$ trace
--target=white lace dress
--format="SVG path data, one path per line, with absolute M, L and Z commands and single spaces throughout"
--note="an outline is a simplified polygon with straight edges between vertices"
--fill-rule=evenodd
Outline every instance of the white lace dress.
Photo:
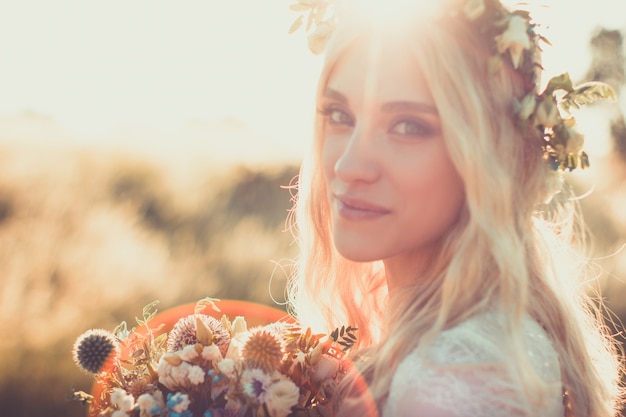
M 387 403 L 383 411 L 383 417 L 497 417 L 520 416 L 563 417 L 562 388 L 558 356 L 542 327 L 529 317 L 524 318 L 523 327 L 530 360 L 539 377 L 547 384 L 546 400 L 541 407 L 530 408 L 522 393 L 520 384 L 505 371 L 501 365 L 506 362 L 502 348 L 502 327 L 494 314 L 489 313 L 477 316 L 441 333 L 431 348 L 428 365 L 416 350 L 401 362 L 393 378 Z

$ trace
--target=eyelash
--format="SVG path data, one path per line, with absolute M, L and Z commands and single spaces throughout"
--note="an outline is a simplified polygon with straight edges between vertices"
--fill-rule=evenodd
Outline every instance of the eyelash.
M 328 123 L 337 126 L 350 126 L 350 127 L 354 126 L 354 122 L 352 118 L 348 112 L 339 107 L 335 105 L 330 105 L 318 109 L 318 113 L 327 119 Z M 335 113 L 340 113 L 340 117 L 345 116 L 349 120 L 340 120 L 342 121 L 334 120 L 332 116 Z
M 428 137 L 433 135 L 433 130 L 426 122 L 412 118 L 404 118 L 394 122 L 388 132 L 389 134 L 406 137 Z M 328 105 L 317 109 L 318 113 L 327 119 L 327 122 L 331 125 L 338 127 L 354 127 L 354 121 L 351 115 L 342 108 L 336 105 Z M 336 112 L 341 119 L 345 116 L 346 119 L 340 120 L 336 120 L 332 117 Z M 407 132 L 407 126 L 414 126 L 416 127 L 414 132 Z M 405 126 L 402 132 L 398 132 L 397 128 L 402 125 Z
M 433 129 L 426 123 L 420 120 L 412 119 L 401 119 L 393 124 L 392 128 L 389 131 L 390 134 L 394 134 L 407 137 L 412 137 L 416 136 L 423 137 L 428 137 L 433 135 Z M 405 125 L 404 132 L 393 132 L 399 125 Z M 415 126 L 415 132 L 407 132 L 408 129 L 407 126 Z

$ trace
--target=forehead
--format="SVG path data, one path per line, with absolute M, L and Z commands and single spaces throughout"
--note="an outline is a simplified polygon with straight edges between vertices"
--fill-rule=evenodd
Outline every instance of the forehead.
M 394 101 L 398 100 L 417 101 L 432 103 L 432 94 L 420 63 L 420 59 L 427 59 L 420 52 L 415 42 L 409 42 L 406 38 L 390 37 L 379 38 L 369 37 L 356 41 L 339 56 L 329 72 L 325 88 L 336 91 L 355 101 L 367 99 L 383 101 Z

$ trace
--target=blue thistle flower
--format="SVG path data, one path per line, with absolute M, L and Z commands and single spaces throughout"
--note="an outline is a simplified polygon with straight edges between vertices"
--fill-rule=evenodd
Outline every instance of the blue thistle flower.
M 93 329 L 84 333 L 78 338 L 74 344 L 72 353 L 74 360 L 78 367 L 89 373 L 96 374 L 100 372 L 105 363 L 111 356 L 118 357 L 120 353 L 119 343 L 114 335 L 110 332 L 100 329 Z

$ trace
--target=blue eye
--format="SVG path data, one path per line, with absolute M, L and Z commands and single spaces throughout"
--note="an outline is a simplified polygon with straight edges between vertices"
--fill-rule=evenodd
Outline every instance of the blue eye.
M 433 130 L 430 126 L 423 122 L 415 120 L 402 120 L 392 126 L 390 133 L 399 135 L 404 136 L 416 136 L 425 137 L 433 135 Z

